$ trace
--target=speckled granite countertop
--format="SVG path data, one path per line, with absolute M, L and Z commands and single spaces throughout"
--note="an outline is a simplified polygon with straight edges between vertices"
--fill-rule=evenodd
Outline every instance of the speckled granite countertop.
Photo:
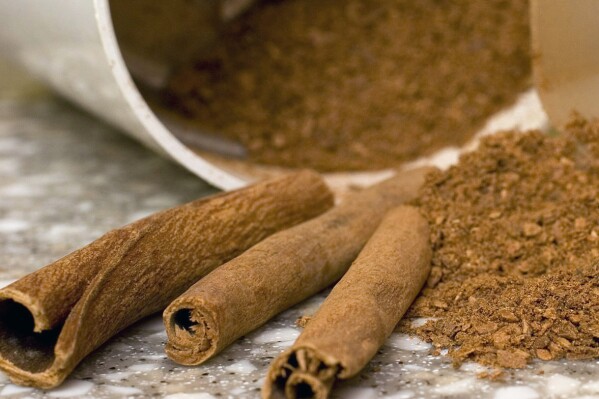
M 44 93 L 23 96 L 10 89 L 0 93 L 0 280 L 3 285 L 46 264 L 96 238 L 104 232 L 155 211 L 215 192 L 200 180 L 56 98 Z M 294 322 L 299 315 L 314 313 L 323 297 L 319 295 L 284 313 L 262 328 L 240 340 L 218 357 L 201 367 L 181 367 L 168 360 L 162 352 L 166 337 L 160 317 L 154 316 L 131 327 L 84 360 L 63 387 L 47 392 L 11 385 L 5 376 L 0 375 L 0 397 L 31 398 L 89 397 L 100 398 L 135 397 L 157 397 L 199 399 L 258 397 L 263 376 L 271 359 L 293 342 L 299 331 Z M 335 398 L 442 398 L 446 397 L 512 399 L 553 397 L 574 398 L 599 398 L 599 362 L 557 362 L 535 363 L 527 369 L 508 374 L 504 383 L 478 379 L 477 374 L 486 369 L 476 364 L 466 364 L 459 370 L 454 370 L 447 358 L 430 355 L 428 344 L 395 333 L 363 373 L 335 389 Z

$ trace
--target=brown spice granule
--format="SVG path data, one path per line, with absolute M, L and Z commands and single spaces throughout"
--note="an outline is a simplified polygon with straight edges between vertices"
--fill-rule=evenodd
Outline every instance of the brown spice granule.
M 298 317 L 295 322 L 296 326 L 301 328 L 305 328 L 312 318 L 312 316 L 309 316 L 303 315 L 299 317 Z
M 265 1 L 226 27 L 211 53 L 174 75 L 165 94 L 167 105 L 185 116 L 193 126 L 237 140 L 248 148 L 250 159 L 259 163 L 314 168 L 325 171 L 383 168 L 433 152 L 443 146 L 464 144 L 490 115 L 511 103 L 530 83 L 529 13 L 527 0 L 448 1 L 428 0 L 272 0 Z
M 413 330 L 405 322 L 402 327 L 441 347 L 446 347 L 457 366 L 468 358 L 493 367 L 522 368 L 532 359 L 587 359 L 599 357 L 599 123 L 590 123 L 575 117 L 560 137 L 549 137 L 537 131 L 521 134 L 509 132 L 483 140 L 478 151 L 463 156 L 458 164 L 445 172 L 438 172 L 430 176 L 418 201 L 431 226 L 433 251 L 433 269 L 426 287 L 411 310 L 411 316 L 436 318 Z

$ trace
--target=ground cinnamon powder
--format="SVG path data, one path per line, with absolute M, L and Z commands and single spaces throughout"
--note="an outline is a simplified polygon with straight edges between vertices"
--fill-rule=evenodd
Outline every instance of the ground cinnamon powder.
M 495 112 L 510 104 L 530 84 L 529 14 L 527 0 L 448 1 L 430 0 L 266 0 L 226 27 L 212 50 L 192 65 L 174 74 L 165 93 L 165 104 L 182 115 L 194 126 L 241 142 L 248 149 L 250 159 L 259 163 L 298 167 L 312 167 L 323 171 L 369 169 L 393 166 L 448 145 L 462 145 Z
M 577 118 L 571 121 L 563 134 L 552 138 L 537 131 L 522 134 L 509 132 L 485 139 L 477 151 L 463 156 L 458 165 L 445 172 L 437 172 L 429 177 L 418 203 L 430 222 L 433 251 L 433 268 L 426 287 L 411 310 L 411 316 L 436 318 L 417 328 L 410 328 L 407 322 L 401 327 L 433 343 L 436 348 L 447 348 L 456 365 L 468 359 L 495 367 L 522 368 L 532 359 L 586 359 L 599 357 L 599 126 Z

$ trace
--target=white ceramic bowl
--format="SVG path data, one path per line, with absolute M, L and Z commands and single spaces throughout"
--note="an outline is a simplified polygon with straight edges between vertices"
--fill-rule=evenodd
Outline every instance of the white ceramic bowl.
M 67 98 L 114 125 L 159 153 L 171 158 L 214 186 L 227 190 L 246 185 L 257 174 L 226 163 L 218 163 L 191 150 L 178 140 L 152 111 L 134 83 L 123 57 L 113 26 L 108 0 L 0 0 L 0 53 L 16 61 Z M 587 116 L 599 116 L 599 0 L 531 0 L 535 82 L 550 118 L 558 125 L 562 124 L 571 110 L 576 109 Z M 248 3 L 252 0 L 201 0 L 210 2 L 223 1 Z M 353 174 L 359 182 L 365 175 Z M 374 174 L 376 180 L 387 174 Z

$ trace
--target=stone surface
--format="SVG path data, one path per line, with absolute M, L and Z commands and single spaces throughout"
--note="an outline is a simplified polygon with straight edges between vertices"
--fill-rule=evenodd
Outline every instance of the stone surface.
M 215 192 L 197 178 L 60 100 L 46 94 L 18 96 L 11 92 L 0 93 L 0 284 L 7 284 L 94 239 L 106 231 L 153 212 Z M 220 398 L 256 398 L 269 362 L 297 336 L 296 317 L 315 311 L 325 295 L 321 294 L 284 313 L 257 331 L 241 339 L 218 357 L 199 367 L 182 367 L 168 360 L 162 351 L 166 336 L 159 316 L 154 316 L 127 329 L 84 360 L 64 386 L 46 392 L 14 386 L 0 374 L 0 397 L 31 398 L 91 397 L 96 398 L 151 397 L 215 399 Z M 475 378 L 486 368 L 466 363 L 461 370 L 454 370 L 448 358 L 430 354 L 429 345 L 395 334 L 361 375 L 335 389 L 334 397 L 376 398 L 463 398 L 570 397 L 599 395 L 596 380 L 599 376 L 599 362 L 537 362 L 525 369 L 506 373 L 505 381 L 492 381 Z

